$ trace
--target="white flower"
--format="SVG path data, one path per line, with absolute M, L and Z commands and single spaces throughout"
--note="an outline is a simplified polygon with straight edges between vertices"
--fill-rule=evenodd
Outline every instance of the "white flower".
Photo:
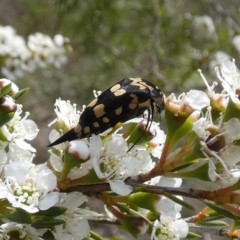
M 211 117 L 210 112 L 206 115 L 209 117 L 202 118 L 194 123 L 194 130 L 200 138 L 200 144 L 202 148 L 203 153 L 209 161 L 209 176 L 212 181 L 217 182 L 222 186 L 227 186 L 232 184 L 239 180 L 239 173 L 238 168 L 236 165 L 239 161 L 239 155 L 240 147 L 233 144 L 236 140 L 240 139 L 240 122 L 238 119 L 234 118 L 225 123 L 221 126 L 213 125 Z M 219 165 L 220 162 L 221 168 Z
M 205 107 L 210 105 L 210 101 L 206 93 L 202 91 L 196 90 L 190 90 L 187 94 L 185 100 L 193 109 L 200 110 Z
M 12 120 L 5 125 L 1 128 L 2 132 L 9 142 L 16 144 L 19 148 L 33 152 L 37 151 L 28 143 L 24 140 L 31 140 L 35 138 L 37 136 L 38 130 L 37 126 L 33 120 L 27 119 L 28 114 L 24 115 L 26 116 L 22 118 L 20 116 L 22 112 L 21 107 L 20 105 L 17 105 L 17 110 Z
M 23 71 L 33 72 L 37 67 L 45 68 L 50 64 L 55 66 L 55 67 L 59 68 L 66 63 L 67 59 L 66 53 L 70 50 L 67 45 L 67 40 L 60 35 L 56 35 L 53 39 L 48 36 L 41 33 L 37 33 L 29 36 L 27 45 L 22 37 L 17 35 L 12 27 L 6 26 L 0 26 L 0 56 L 4 57 L 3 65 L 1 70 L 3 75 L 14 81 L 23 76 L 24 72 Z
M 57 218 L 65 221 L 65 224 L 55 226 L 54 229 L 55 230 L 53 233 L 56 237 L 56 239 L 67 240 L 71 239 L 74 240 L 79 240 L 84 239 L 88 236 L 90 229 L 90 227 L 87 220 L 86 220 L 82 214 L 78 214 L 78 210 L 81 205 L 86 201 L 86 197 L 81 193 L 75 192 L 71 192 L 73 193 L 67 194 L 69 195 L 61 194 L 61 199 L 58 205 L 64 207 L 68 209 L 65 213 L 58 217 Z
M 33 56 L 30 50 L 29 49 L 25 49 L 27 50 L 25 51 L 21 54 L 21 66 L 22 70 L 29 72 L 34 72 L 36 70 L 37 64 L 34 60 Z
M 101 140 L 99 136 L 92 136 L 90 139 L 90 146 L 91 158 L 93 167 L 99 178 L 105 178 L 109 179 L 122 180 L 130 176 L 136 176 L 141 173 L 147 172 L 153 168 L 154 164 L 147 150 L 143 147 L 136 146 L 129 152 L 127 152 L 128 148 L 127 144 L 125 140 L 121 135 L 117 134 L 113 134 L 110 138 L 103 142 Z
M 214 75 L 215 72 L 214 69 L 216 66 L 223 64 L 221 63 L 223 62 L 231 59 L 231 57 L 226 53 L 222 51 L 218 51 L 214 53 L 213 58 L 209 63 L 209 67 Z
M 198 136 L 201 140 L 206 141 L 208 138 L 210 134 L 209 130 L 207 129 L 216 128 L 213 123 L 211 113 L 211 108 L 209 107 L 206 112 L 205 117 L 202 117 L 195 122 L 193 124 L 193 129 Z
M 9 54 L 10 54 L 11 50 L 11 43 L 13 40 L 15 36 L 15 30 L 10 26 L 0 26 L 0 54 L 1 56 L 5 56 Z
M 159 213 L 160 213 L 167 217 L 174 218 L 172 219 L 177 219 L 181 217 L 180 210 L 181 212 L 182 206 L 169 199 L 164 196 L 163 195 L 157 204 L 156 209 Z M 171 187 L 176 187 L 176 188 L 180 187 L 182 183 L 182 179 L 180 178 L 169 178 L 161 176 L 159 181 L 157 184 L 158 186 Z M 179 196 L 177 197 L 182 200 L 183 198 Z
M 28 38 L 27 46 L 28 46 L 34 57 L 35 62 L 36 62 L 39 67 L 46 67 L 48 63 L 53 63 L 53 53 L 55 46 L 53 40 L 48 36 L 41 33 L 35 33 L 34 35 L 30 35 Z
M 174 220 L 163 215 L 161 215 L 160 220 L 161 221 L 156 220 L 154 223 L 154 225 L 151 236 L 151 240 L 178 240 L 187 236 L 189 230 L 188 225 L 185 221 L 181 219 L 177 220 Z
M 45 164 L 40 165 L 36 165 L 25 162 L 19 161 L 15 161 L 8 164 L 4 167 L 4 183 L 6 184 L 1 183 L 0 190 L 4 193 L 2 198 L 7 198 L 13 207 L 17 207 L 21 208 L 30 213 L 36 212 L 40 210 L 45 210 L 53 206 L 58 202 L 59 194 L 56 190 L 57 188 L 57 183 L 56 176 L 47 168 Z
M 183 111 L 190 114 L 195 114 L 196 110 L 198 113 L 201 109 L 210 105 L 210 101 L 207 95 L 203 91 L 195 90 L 191 90 L 186 94 L 184 93 L 180 95 L 179 95 L 178 99 L 175 95 L 176 94 L 172 94 L 166 98 L 166 105 L 173 110 L 174 110 L 175 114 L 179 114 L 177 113 Z
M 212 101 L 216 102 L 216 105 L 219 105 L 219 108 L 226 109 L 226 108 L 228 101 L 228 95 L 223 93 L 216 93 L 215 94 L 214 89 L 217 85 L 217 84 L 215 81 L 212 86 L 209 85 L 207 80 L 203 74 L 202 74 L 201 70 L 198 70 L 199 73 L 207 88 L 207 94 Z
M 163 147 L 166 139 L 166 135 L 162 129 L 161 131 L 159 124 L 155 122 L 152 122 L 150 129 L 151 133 L 153 130 L 154 134 L 154 138 L 153 139 L 149 141 L 148 146 L 151 154 L 155 157 L 160 158 L 161 156 Z
M 21 224 L 13 222 L 9 222 L 8 220 L 2 218 L 3 224 L 0 225 L 0 237 L 3 237 L 0 239 L 12 239 L 10 238 L 10 234 L 13 230 L 14 231 L 18 232 L 20 238 L 35 240 L 42 240 L 41 236 L 48 230 L 45 228 L 38 229 L 34 228 L 27 224 Z
M 66 50 L 64 44 L 65 46 L 65 39 L 62 35 L 58 34 L 59 35 L 55 35 L 53 39 L 56 47 L 55 48 L 53 53 L 54 57 L 54 63 L 55 67 L 59 68 L 64 64 L 67 62 Z
M 55 229 L 55 231 L 56 239 L 67 240 L 71 239 L 72 240 L 78 240 L 85 239 L 88 235 L 90 231 L 90 227 L 87 220 L 83 219 L 80 217 L 73 214 L 66 214 L 62 216 L 62 219 L 65 220 L 65 224 L 63 225 L 58 225 L 54 227 Z
M 92 136 L 90 139 L 90 145 L 91 159 L 92 165 L 97 175 L 101 179 L 107 179 L 110 184 L 112 190 L 122 195 L 128 194 L 132 189 L 123 182 L 127 177 L 133 177 L 149 171 L 155 166 L 146 148 L 142 147 L 136 146 L 128 152 L 128 148 L 127 144 L 125 140 L 121 135 L 117 134 L 113 134 L 110 138 L 103 142 L 99 136 Z
M 73 210 L 74 210 L 86 202 L 87 200 L 86 196 L 79 192 L 71 192 L 67 194 L 61 193 L 60 196 L 60 200 L 58 204 L 56 205 L 60 206 Z
M 55 35 L 53 39 L 55 44 L 60 47 L 64 47 L 63 46 L 65 42 L 64 37 L 62 35 L 58 34 L 56 35 Z
M 64 46 L 65 41 L 62 35 L 56 35 L 53 40 L 48 36 L 41 33 L 37 33 L 29 36 L 27 45 L 32 53 L 34 60 L 36 64 L 37 65 L 43 68 L 44 68 L 49 64 L 53 64 L 58 68 L 60 68 L 67 60 L 66 54 L 66 50 Z
M 73 154 L 76 159 L 83 160 L 88 160 L 90 152 L 88 147 L 86 143 L 82 140 L 74 140 L 69 143 L 67 149 L 66 147 L 66 143 L 57 145 L 54 147 L 59 151 L 55 151 L 49 150 L 50 154 L 50 162 L 51 166 L 55 171 L 60 172 L 63 170 L 63 164 L 64 166 L 63 157 L 64 153 L 65 155 L 65 151 L 69 151 L 69 145 L 70 147 L 70 151 L 72 151 L 72 145 L 75 145 L 74 149 L 76 150 L 69 154 Z M 91 161 L 82 162 L 81 160 L 81 164 L 80 167 L 75 167 L 70 170 L 67 177 L 70 179 L 74 179 L 82 177 L 88 174 L 92 167 Z M 57 132 L 57 131 L 53 129 L 52 131 Z M 75 148 L 77 147 L 75 146 L 81 146 L 79 147 Z M 54 140 L 56 139 L 55 137 Z
M 195 16 L 193 20 L 193 26 L 196 31 L 197 36 L 201 38 L 213 38 L 215 35 L 215 26 L 210 16 L 205 15 L 203 16 Z
M 5 63 L 1 70 L 3 75 L 8 78 L 12 80 L 12 81 L 16 81 L 16 80 L 24 75 L 22 70 L 21 67 L 21 61 L 19 59 L 9 58 L 8 58 Z
M 234 62 L 232 61 L 225 61 L 227 62 L 223 62 L 220 68 L 217 72 L 218 79 L 220 80 L 224 89 L 232 100 L 235 103 L 239 105 L 240 103 L 238 96 L 238 93 L 240 89 L 240 75 L 238 70 Z
M 57 120 L 56 118 L 51 124 L 50 122 L 49 126 L 53 124 L 53 123 L 57 121 L 65 125 L 63 126 L 70 130 L 71 128 L 75 127 L 79 120 L 80 114 L 77 110 L 76 108 L 76 104 L 71 104 L 70 101 L 61 100 L 60 97 L 58 100 L 57 98 L 55 104 L 55 108 L 54 110 L 57 116 Z

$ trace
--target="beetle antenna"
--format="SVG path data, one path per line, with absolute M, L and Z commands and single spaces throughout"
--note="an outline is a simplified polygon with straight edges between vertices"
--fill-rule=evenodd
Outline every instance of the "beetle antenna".
M 139 137 L 127 151 L 128 152 L 132 150 L 133 148 L 142 137 L 145 133 L 148 129 L 149 130 L 152 124 L 152 120 L 154 115 L 154 109 L 153 104 L 152 102 L 150 108 L 147 109 L 148 112 L 147 123 L 145 128 L 141 135 Z

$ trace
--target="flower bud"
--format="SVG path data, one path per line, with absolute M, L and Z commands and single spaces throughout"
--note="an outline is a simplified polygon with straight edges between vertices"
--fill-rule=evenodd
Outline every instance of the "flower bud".
M 17 105 L 14 99 L 9 96 L 5 96 L 1 98 L 0 99 L 0 115 L 2 115 L 2 113 L 6 113 L 15 112 L 17 108 Z
M 68 174 L 74 167 L 78 167 L 84 162 L 90 158 L 90 151 L 88 145 L 82 140 L 76 140 L 69 142 L 66 150 L 64 154 L 64 165 L 61 174 L 61 178 L 60 176 L 61 181 L 65 180 Z
M 12 95 L 17 93 L 19 90 L 19 89 L 16 84 L 9 80 L 4 78 L 3 78 L 1 79 L 0 80 L 0 90 L 4 87 L 9 84 L 11 84 L 11 89 L 8 93 L 8 95 L 12 96 Z
M 129 196 L 127 201 L 129 204 L 133 204 L 139 207 L 150 210 L 151 211 L 158 213 L 157 206 L 162 197 L 158 195 L 150 193 L 140 192 L 136 193 L 134 193 Z
M 124 214 L 114 207 L 112 206 L 107 206 L 108 210 L 121 222 L 123 228 L 135 237 L 145 234 L 149 227 L 147 220 L 140 216 L 135 216 L 127 214 Z
M 74 158 L 77 160 L 88 160 L 90 157 L 90 151 L 88 145 L 82 140 L 75 140 L 70 142 L 69 143 L 67 149 L 68 153 Z

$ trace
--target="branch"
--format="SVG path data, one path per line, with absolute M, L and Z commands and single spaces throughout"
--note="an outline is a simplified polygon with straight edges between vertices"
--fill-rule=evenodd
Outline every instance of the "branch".
M 135 189 L 139 189 L 143 192 L 147 192 L 155 194 L 163 195 L 164 193 L 168 193 L 174 195 L 197 199 L 205 199 L 212 200 L 208 198 L 210 191 L 203 190 L 190 188 L 183 188 L 185 187 L 178 188 L 159 186 L 154 186 L 135 182 L 131 179 L 127 179 L 125 183 L 131 186 Z M 72 187 L 65 189 L 61 189 L 60 192 L 75 192 L 73 191 L 81 192 L 86 195 L 91 196 L 96 196 L 101 193 L 105 191 L 111 191 L 110 185 L 107 183 L 100 183 L 96 184 L 80 185 L 78 186 Z

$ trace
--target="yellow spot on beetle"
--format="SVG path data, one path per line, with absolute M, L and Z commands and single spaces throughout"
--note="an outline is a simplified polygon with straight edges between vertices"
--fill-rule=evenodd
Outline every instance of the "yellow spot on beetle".
M 83 130 L 85 134 L 89 133 L 90 132 L 90 128 L 91 127 L 87 126 L 86 127 L 85 126 Z
M 137 105 L 141 108 L 146 108 L 150 106 L 150 99 L 148 99 L 148 100 Z
M 112 86 L 110 90 L 112 92 L 114 92 L 121 88 L 121 85 L 119 84 L 115 84 L 117 85 Z
M 76 133 L 80 133 L 82 129 L 82 126 L 78 124 L 77 124 L 75 128 L 74 129 L 75 134 Z
M 96 98 L 90 102 L 87 107 L 92 107 L 96 105 L 98 100 L 98 98 Z
M 130 94 L 130 98 L 131 96 L 133 98 L 131 102 L 131 103 L 135 103 L 136 105 L 139 101 L 138 102 L 138 98 L 136 94 Z
M 99 126 L 100 126 L 98 122 L 94 122 L 93 125 L 95 128 L 99 128 Z
M 105 123 L 109 123 L 109 119 L 106 117 L 105 117 L 101 120 Z
M 138 105 L 134 103 L 130 103 L 132 104 L 129 104 L 128 108 L 129 106 L 129 109 L 133 109 L 132 110 L 136 108 L 137 106 Z
M 143 82 L 142 81 L 142 79 L 140 78 L 128 78 L 135 83 Z
M 120 96 L 126 93 L 126 90 L 122 89 L 120 89 L 114 92 L 115 97 L 116 96 Z
M 96 105 L 93 109 L 94 113 L 96 117 L 96 118 L 100 118 L 101 117 L 105 114 L 104 107 L 105 107 L 104 104 L 100 104 Z
M 119 108 L 115 110 L 116 115 L 120 115 L 122 112 L 122 106 L 120 107 Z
M 141 90 L 148 88 L 148 89 L 151 88 L 147 85 L 146 84 L 141 78 L 128 78 L 133 81 L 131 84 L 132 85 L 138 87 L 139 87 L 140 91 Z

